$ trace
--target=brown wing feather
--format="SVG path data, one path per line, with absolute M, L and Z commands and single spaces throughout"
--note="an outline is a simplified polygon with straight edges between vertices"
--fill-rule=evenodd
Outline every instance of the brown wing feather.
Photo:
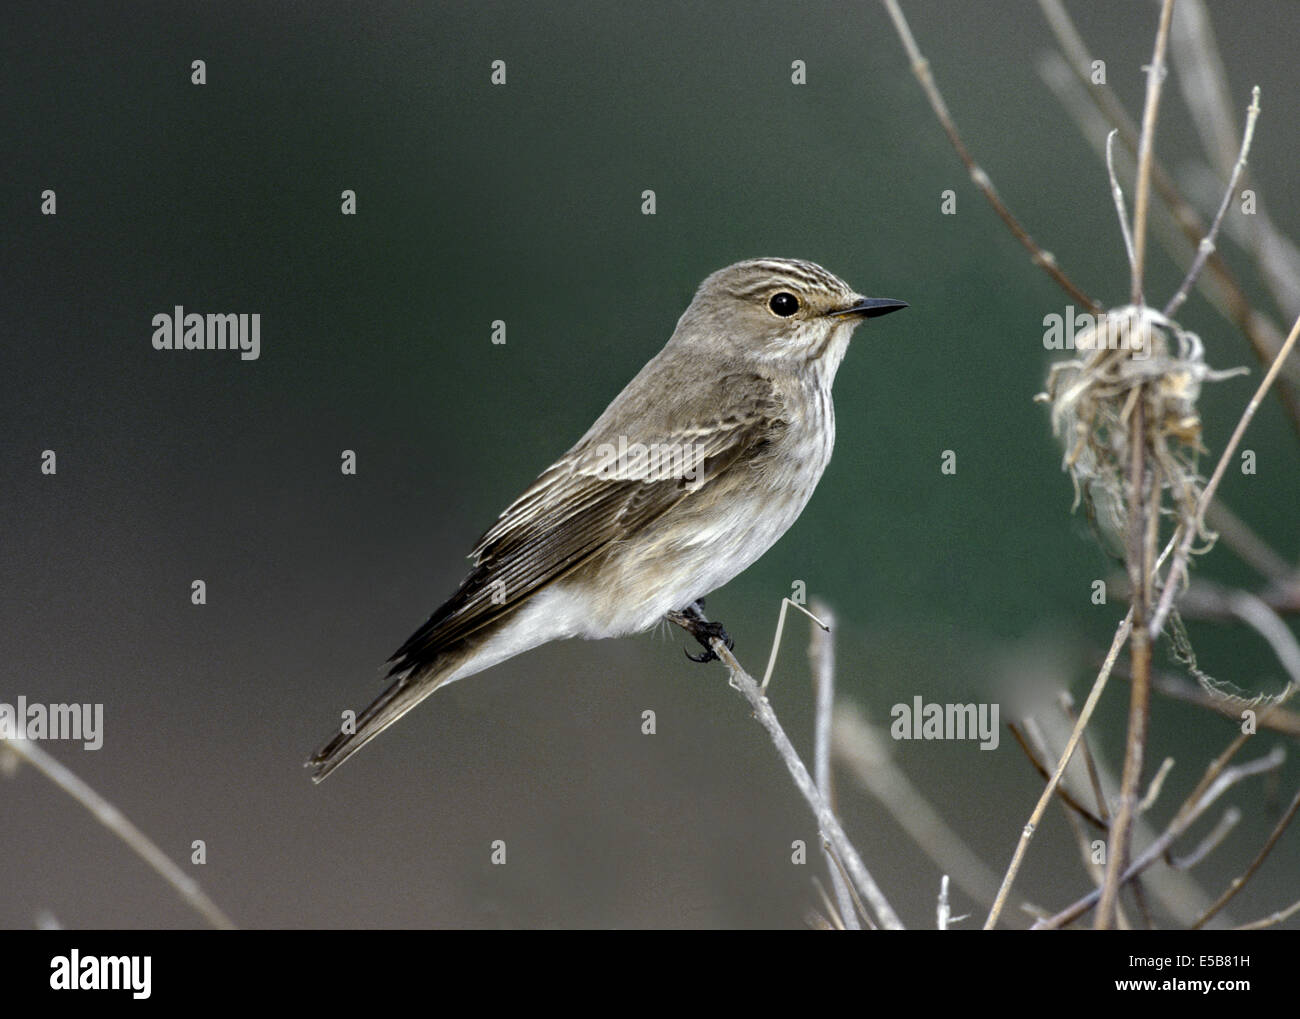
M 474 548 L 475 566 L 456 592 L 391 657 L 393 675 L 423 664 L 439 652 L 511 611 L 538 590 L 568 574 L 614 542 L 629 538 L 700 489 L 727 466 L 751 453 L 773 419 L 774 402 L 770 390 L 746 379 L 746 388 L 755 395 L 749 406 L 723 420 L 701 422 L 687 431 L 655 438 L 660 443 L 703 443 L 703 462 L 696 480 L 670 479 L 651 481 L 597 475 L 599 445 L 611 438 L 590 432 L 507 508 Z M 740 380 L 723 379 L 720 384 L 734 384 Z

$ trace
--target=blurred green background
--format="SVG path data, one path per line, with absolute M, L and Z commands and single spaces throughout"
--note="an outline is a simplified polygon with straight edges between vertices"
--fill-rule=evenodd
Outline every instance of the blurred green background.
M 2 699 L 104 702 L 104 749 L 49 748 L 182 861 L 201 838 L 209 861 L 192 872 L 242 926 L 799 926 L 816 899 L 810 866 L 790 865 L 792 840 L 818 841 L 814 822 L 722 669 L 686 663 L 680 634 L 546 647 L 439 693 L 319 789 L 300 766 L 339 719 L 378 692 L 381 662 L 461 580 L 465 553 L 502 508 L 577 437 L 666 338 L 705 274 L 745 257 L 814 259 L 867 294 L 907 300 L 911 310 L 861 329 L 837 380 L 838 450 L 807 512 L 765 559 L 708 601 L 751 670 L 763 668 L 780 599 L 797 579 L 838 613 L 839 693 L 882 726 L 895 702 L 1002 700 L 1018 661 L 1082 695 L 1124 605 L 1093 606 L 1090 583 L 1112 569 L 1083 526 L 1037 393 L 1046 377 L 1042 317 L 1066 306 L 977 194 L 931 114 L 880 4 L 227 4 L 47 5 L 3 13 L 4 301 Z M 1052 39 L 1033 1 L 905 4 L 966 141 L 1017 214 L 1085 290 L 1107 304 L 1127 300 L 1127 270 L 1103 167 L 1035 71 Z M 141 864 L 60 793 L 26 769 L 0 786 L 0 926 L 26 928 L 45 910 L 70 927 L 187 926 L 196 920 Z M 1296 4 L 1260 1 L 1213 12 L 1238 116 L 1257 82 L 1264 92 L 1250 181 L 1281 230 L 1296 238 Z M 1006 732 L 996 753 L 968 744 L 896 743 L 895 761 L 993 870 L 1003 870 L 1041 784 Z M 1225 500 L 1289 560 L 1296 558 L 1297 439 L 1272 401 L 1247 435 L 1260 473 L 1226 478 Z M 939 875 L 888 815 L 841 777 L 839 797 L 848 830 L 907 923 L 930 925 Z M 1116 96 L 1137 113 L 1157 8 L 1114 0 L 1070 5 Z M 1234 728 L 1200 710 L 1156 699 L 1150 757 L 1178 761 L 1152 822 L 1166 818 Z M 1202 402 L 1207 446 L 1216 454 L 1261 375 L 1241 336 L 1195 295 L 1181 314 L 1217 368 L 1249 363 L 1253 374 L 1208 388 Z M 262 314 L 262 357 L 153 351 L 150 318 L 173 307 Z M 1212 896 L 1255 854 L 1300 773 L 1292 763 L 1277 780 L 1240 786 L 1241 825 L 1196 874 Z M 1060 812 L 1050 813 L 1016 891 L 1059 907 L 1091 888 Z M 1277 691 L 1284 677 L 1260 639 L 1238 627 L 1195 627 L 1203 668 L 1250 690 Z M 771 699 L 801 749 L 812 752 L 805 622 L 789 626 Z M 1295 899 L 1295 831 L 1229 912 L 1248 921 Z M 1175 173 L 1200 156 L 1172 74 L 1156 141 Z M 1119 770 L 1128 687 L 1115 683 L 1093 729 L 1098 753 Z M 1172 293 L 1182 269 L 1157 249 L 1148 276 L 1152 299 Z M 1224 548 L 1197 569 L 1227 582 L 1256 583 Z M 1247 259 L 1223 245 L 1250 296 L 1269 304 Z M 37 214 L 42 189 L 57 190 L 58 216 Z M 340 450 L 358 451 L 358 476 L 339 474 Z M 58 451 L 58 476 L 38 473 L 42 449 Z M 207 581 L 208 605 L 189 604 L 192 579 Z M 358 215 L 339 215 L 342 190 L 356 190 Z M 508 844 L 506 867 L 488 863 L 493 839 Z M 189 84 L 193 59 L 207 61 L 207 85 Z M 507 85 L 489 84 L 494 59 L 507 61 Z M 956 191 L 957 215 L 939 214 L 944 189 Z M 806 61 L 807 85 L 791 84 L 791 61 Z M 657 192 L 657 215 L 640 214 L 645 188 Z M 489 342 L 494 319 L 507 321 L 507 344 Z M 657 712 L 657 735 L 640 734 L 645 709 Z M 957 474 L 940 473 L 942 451 L 956 451 Z M 954 913 L 986 911 L 958 891 Z

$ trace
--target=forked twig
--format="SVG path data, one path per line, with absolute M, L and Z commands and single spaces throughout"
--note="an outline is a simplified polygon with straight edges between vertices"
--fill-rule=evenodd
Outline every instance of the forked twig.
M 1057 793 L 1064 805 L 1095 828 L 1103 832 L 1108 829 L 1108 823 L 1083 805 L 1063 786 L 1058 786 Z M 1035 749 L 1031 747 L 1020 725 L 1011 721 L 1008 726 L 1013 736 L 1033 768 L 1044 779 L 1050 779 L 1051 773 Z
M 1298 791 L 1287 809 L 1254 859 L 1244 872 L 1233 880 L 1220 896 L 1192 925 L 1192 929 L 1199 929 L 1219 912 L 1245 885 L 1259 868 L 1300 809 L 1300 791 Z
M 1085 100 L 1095 105 L 1109 125 L 1119 130 L 1121 139 L 1130 152 L 1136 153 L 1138 146 L 1138 129 L 1110 89 L 1092 87 L 1083 70 L 1090 64 L 1087 48 L 1061 0 L 1038 0 L 1063 55 L 1059 58 L 1078 87 L 1066 95 L 1058 75 L 1047 79 L 1067 107 L 1078 109 L 1077 100 Z M 1270 364 L 1280 343 L 1281 332 L 1272 319 L 1252 306 L 1241 285 L 1217 251 L 1209 257 L 1208 263 L 1212 276 L 1221 289 L 1221 296 L 1210 291 L 1211 303 L 1242 332 L 1261 364 Z M 1199 214 L 1183 197 L 1170 176 L 1153 154 L 1151 166 L 1153 184 L 1180 231 L 1195 249 L 1208 232 Z M 1298 373 L 1292 372 L 1278 382 L 1278 394 L 1294 429 L 1300 433 L 1300 398 L 1296 389 Z M 1277 272 L 1271 275 L 1262 250 L 1258 253 L 1266 278 L 1277 278 Z M 1263 236 L 1267 230 L 1258 228 L 1255 236 Z
M 1119 880 L 1120 885 L 1127 883 L 1161 857 L 1175 840 L 1180 837 L 1201 814 L 1232 786 L 1250 776 L 1279 768 L 1286 757 L 1278 747 L 1257 761 L 1224 769 L 1190 808 L 1179 813 L 1164 832 L 1126 868 Z M 1059 927 L 1076 919 L 1098 902 L 1102 895 L 1101 889 L 1095 890 L 1047 920 L 1036 923 L 1033 929 L 1050 929 Z
M 759 689 L 765 694 L 773 673 L 783 632 L 788 607 L 792 606 L 802 612 L 823 631 L 829 633 L 830 627 L 828 623 L 824 622 L 802 605 L 787 597 L 783 597 L 768 661 Z
M 1197 865 L 1219 846 L 1240 822 L 1242 815 L 1240 810 L 1234 806 L 1227 809 L 1213 828 L 1191 852 L 1182 857 L 1175 857 L 1170 853 L 1166 853 L 1166 862 L 1176 870 L 1189 870 Z

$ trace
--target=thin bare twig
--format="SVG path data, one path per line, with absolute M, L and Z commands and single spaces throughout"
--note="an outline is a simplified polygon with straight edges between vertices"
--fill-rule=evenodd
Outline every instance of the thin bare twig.
M 1300 334 L 1300 317 L 1297 318 L 1286 339 L 1257 390 L 1246 407 L 1208 482 L 1202 492 L 1197 507 L 1197 523 L 1203 522 L 1206 511 L 1247 428 L 1280 370 L 1281 365 L 1291 353 Z M 1187 574 L 1187 563 L 1191 545 L 1200 526 L 1184 527 L 1163 585 L 1160 598 L 1150 622 L 1149 631 L 1154 639 L 1161 633 L 1174 599 Z
M 1129 152 L 1138 152 L 1138 129 L 1111 90 L 1093 87 L 1084 71 L 1089 65 L 1089 52 L 1061 0 L 1038 0 L 1063 55 L 1050 64 L 1056 68 L 1063 64 L 1077 86 L 1067 94 L 1062 76 L 1054 72 L 1045 76 L 1065 106 L 1081 115 L 1078 99 L 1094 103 L 1109 126 L 1119 130 L 1121 139 Z M 1210 256 L 1208 266 L 1219 291 L 1207 291 L 1213 305 L 1244 334 L 1261 365 L 1268 365 L 1272 361 L 1281 342 L 1281 331 L 1269 316 L 1253 308 L 1242 287 L 1218 252 Z M 1195 250 L 1206 233 L 1206 226 L 1153 154 L 1151 165 L 1153 184 L 1181 233 Z M 1300 372 L 1288 368 L 1288 375 L 1278 381 L 1278 395 L 1295 430 L 1300 434 Z M 1262 216 L 1255 217 L 1261 221 L 1250 234 L 1266 278 L 1292 278 L 1295 274 L 1278 270 L 1264 258 L 1268 254 L 1263 238 L 1274 234 Z M 1105 128 L 1088 138 L 1102 155 Z
M 1104 879 L 1104 866 L 1095 863 L 1095 841 L 1091 833 L 1085 830 L 1083 820 L 1090 820 L 1105 833 L 1109 825 L 1098 818 L 1086 817 L 1074 809 L 1064 809 L 1063 812 L 1076 842 L 1083 868 L 1095 885 L 1099 887 Z M 1036 755 L 1035 765 L 1045 779 L 1050 773 L 1037 762 L 1050 759 L 1050 755 L 1045 737 L 1033 718 L 1025 718 L 1024 723 L 1025 734 L 1028 742 L 1032 742 L 1032 748 L 1022 741 L 1025 751 Z M 1130 925 L 1122 909 L 1116 911 L 1120 929 L 1129 929 Z M 1085 738 L 1081 744 L 1087 757 L 1087 742 Z M 1065 788 L 1064 782 L 1058 789 L 1058 794 L 1064 794 Z M 1072 724 L 1076 720 L 1071 716 L 1067 715 Z
M 989 904 L 994 900 L 999 879 L 916 787 L 890 754 L 890 741 L 878 728 L 870 725 L 853 705 L 841 703 L 835 709 L 833 739 L 834 753 L 853 779 L 891 814 L 903 830 L 953 883 L 978 903 Z
M 830 760 L 835 668 L 834 641 L 831 634 L 834 618 L 828 606 L 814 602 L 815 615 L 808 614 L 821 624 L 812 629 L 809 650 L 815 694 L 816 708 L 814 736 L 814 770 L 817 786 L 828 803 L 834 804 Z M 846 929 L 858 930 L 862 929 L 847 885 L 830 852 L 825 852 L 838 909 Z
M 1179 70 L 1176 79 L 1194 127 L 1198 133 L 1209 165 L 1220 175 L 1228 174 L 1237 149 L 1233 131 L 1233 119 L 1226 72 L 1205 4 L 1200 0 L 1181 0 L 1175 13 L 1170 43 L 1171 62 Z
M 1204 794 L 1218 778 L 1251 736 L 1243 732 L 1238 734 L 1229 744 L 1207 767 L 1197 785 L 1188 796 L 1175 815 L 1176 822 L 1195 807 Z
M 1227 620 L 1237 620 L 1238 616 L 1232 605 L 1232 599 L 1239 591 L 1215 583 L 1204 578 L 1194 578 L 1180 596 L 1178 612 L 1184 619 Z M 1277 615 L 1300 615 L 1300 576 L 1295 581 L 1285 584 L 1276 584 L 1253 595 Z
M 1058 786 L 1056 791 L 1065 806 L 1094 827 L 1104 832 L 1108 830 L 1108 823 L 1081 804 L 1064 786 Z M 1034 769 L 1044 779 L 1050 779 L 1051 773 L 1035 748 L 1030 746 L 1019 724 L 1011 721 L 1008 726 L 1018 744 Z
M 6 748 L 31 765 L 84 807 L 102 824 L 121 840 L 161 877 L 176 890 L 186 903 L 217 929 L 233 930 L 236 926 L 202 890 L 194 879 L 188 875 L 118 809 L 65 766 L 28 740 L 0 737 L 0 747 Z
M 1149 717 L 1151 636 L 1146 626 L 1151 604 L 1151 578 L 1162 489 L 1149 475 L 1146 459 L 1149 440 L 1146 410 L 1146 383 L 1141 383 L 1133 390 L 1128 433 L 1129 453 L 1127 564 L 1133 596 L 1131 600 L 1130 666 L 1132 673 L 1129 719 L 1118 807 L 1111 825 L 1110 850 L 1096 918 L 1097 929 L 1107 929 L 1115 923 L 1121 878 L 1129 859 L 1133 821 L 1138 809 L 1138 789 L 1144 762 Z M 1144 278 L 1154 139 L 1174 0 L 1164 0 L 1150 64 L 1147 69 L 1147 86 L 1139 145 L 1132 231 L 1131 274 L 1131 304 L 1144 308 Z
M 854 885 L 875 912 L 882 926 L 888 929 L 903 929 L 903 924 L 870 874 L 857 851 L 848 838 L 826 798 L 822 795 L 785 732 L 770 704 L 759 688 L 757 681 L 746 671 L 720 637 L 710 639 L 710 647 L 730 672 L 732 686 L 746 698 L 758 720 L 768 732 L 779 755 L 788 769 L 797 788 L 808 803 L 817 819 L 823 837 L 830 843 Z
M 1174 857 L 1171 853 L 1166 855 L 1166 862 L 1172 867 L 1179 870 L 1189 870 L 1197 865 L 1219 846 L 1241 820 L 1242 815 L 1240 810 L 1234 806 L 1227 809 L 1213 828 L 1191 852 L 1181 857 Z
M 1202 687 L 1172 673 L 1153 670 L 1152 679 L 1153 690 L 1173 699 L 1203 707 L 1236 722 L 1241 722 L 1242 701 L 1206 692 Z M 1269 730 L 1293 737 L 1300 737 L 1300 714 L 1287 710 L 1278 710 L 1270 704 L 1271 710 L 1259 710 L 1256 724 L 1260 730 Z M 1124 670 L 1116 669 L 1113 674 L 1118 678 L 1127 681 L 1131 678 Z
M 813 874 L 812 881 L 825 909 L 825 913 L 820 913 L 810 908 L 806 920 L 813 929 L 835 930 L 845 930 L 844 923 L 838 911 L 827 895 L 823 884 L 817 876 Z
M 1300 584 L 1300 577 L 1294 567 L 1261 538 L 1220 499 L 1207 508 L 1207 522 L 1236 553 L 1239 557 L 1263 577 L 1276 584 L 1283 585 Z
M 833 863 L 835 869 L 847 887 L 857 915 L 865 922 L 870 930 L 877 930 L 878 926 L 862 901 L 840 859 L 831 849 L 829 842 L 823 837 L 823 851 Z
M 1300 791 L 1298 791 L 1289 806 L 1252 862 L 1242 874 L 1232 880 L 1229 885 L 1219 897 L 1192 925 L 1192 929 L 1199 929 L 1219 912 L 1241 889 L 1251 879 L 1300 809 Z
M 1259 598 L 1245 591 L 1235 591 L 1229 597 L 1229 609 L 1235 617 L 1252 628 L 1267 641 L 1278 660 L 1290 676 L 1290 686 L 1300 686 L 1300 644 L 1291 630 L 1272 608 Z
M 1300 911 L 1300 899 L 1296 902 L 1282 910 L 1256 921 L 1236 926 L 1232 930 L 1257 930 L 1276 925 L 1283 922 Z
M 1030 254 L 1032 262 L 1044 270 L 1076 302 L 1097 315 L 1103 310 L 1100 304 L 1081 290 L 1060 268 L 1053 255 L 1041 248 L 1001 199 L 987 174 L 973 158 L 962 139 L 931 73 L 929 62 L 921 53 L 897 0 L 882 0 L 898 33 L 910 61 L 912 71 L 917 78 L 936 116 L 974 183 L 1013 235 Z
M 773 674 L 782 637 L 788 607 L 792 606 L 802 612 L 818 627 L 825 632 L 829 632 L 830 626 L 816 615 L 798 603 L 787 597 L 783 597 L 768 662 L 759 688 L 765 695 Z
M 1132 608 L 1118 627 L 1109 652 L 1095 681 L 1054 772 L 1044 789 L 1022 833 L 984 926 L 985 930 L 994 929 L 1001 914 L 1030 842 L 1076 748 L 1099 700 L 1123 643 L 1128 638 L 1132 623 Z
M 1097 929 L 1106 929 L 1113 925 L 1117 908 L 1121 875 L 1128 860 L 1133 821 L 1138 810 L 1137 795 L 1144 761 L 1147 725 L 1149 719 L 1151 642 L 1145 624 L 1150 602 L 1151 565 L 1158 508 L 1148 507 L 1149 490 L 1159 501 L 1160 489 L 1149 482 L 1145 464 L 1146 441 L 1145 404 L 1141 385 L 1133 405 L 1133 426 L 1130 431 L 1129 532 L 1127 559 L 1133 596 L 1130 600 L 1130 666 L 1132 673 L 1129 720 L 1118 807 L 1112 820 L 1106 871 L 1096 922 Z
M 1152 158 L 1160 95 L 1165 74 L 1165 57 L 1174 0 L 1164 0 L 1151 62 L 1147 69 L 1148 78 L 1138 153 L 1138 173 L 1135 188 L 1133 232 L 1134 262 L 1130 300 L 1133 305 L 1143 305 L 1143 278 L 1145 263 Z
M 1136 259 L 1132 235 L 1128 219 L 1123 190 L 1118 180 L 1114 164 L 1113 143 L 1119 129 L 1114 129 L 1107 135 L 1106 146 L 1106 164 L 1114 202 L 1121 230 L 1131 274 L 1136 272 Z
M 1110 819 L 1109 807 L 1102 787 L 1098 770 L 1086 736 L 1080 741 L 1086 770 L 1097 806 L 1097 813 L 1100 820 L 1108 827 Z M 1059 700 L 1062 709 L 1072 724 L 1077 724 L 1077 716 L 1074 710 L 1074 702 L 1068 690 L 1061 690 Z
M 1146 813 L 1157 801 L 1165 779 L 1171 770 L 1174 764 L 1173 758 L 1166 757 L 1149 786 L 1147 793 L 1138 806 L 1136 811 L 1140 814 Z
M 1260 89 L 1256 85 L 1252 91 L 1252 102 L 1247 112 L 1247 119 L 1239 153 L 1221 202 L 1209 231 L 1198 244 L 1196 255 L 1181 285 L 1164 308 L 1164 315 L 1171 317 L 1187 298 L 1189 291 L 1199 276 L 1208 258 L 1214 251 L 1218 233 L 1246 164 L 1257 120 L 1260 113 Z
M 1210 785 L 1190 809 L 1177 815 L 1166 830 L 1143 851 L 1121 875 L 1120 884 L 1127 883 L 1164 855 L 1171 844 L 1187 830 L 1192 823 L 1230 787 L 1250 776 L 1279 768 L 1286 758 L 1280 747 L 1275 749 L 1254 762 L 1225 769 Z M 1035 923 L 1034 929 L 1054 929 L 1075 920 L 1098 902 L 1102 894 L 1101 890 L 1095 890 L 1049 919 Z

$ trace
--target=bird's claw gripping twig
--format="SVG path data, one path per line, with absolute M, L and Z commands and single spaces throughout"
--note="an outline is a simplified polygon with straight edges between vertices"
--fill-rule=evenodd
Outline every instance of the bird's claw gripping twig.
M 705 663 L 717 660 L 718 656 L 712 648 L 712 639 L 721 639 L 729 650 L 734 649 L 734 642 L 721 623 L 708 621 L 703 615 L 704 599 L 699 599 L 683 610 L 669 612 L 667 616 L 668 620 L 682 627 L 704 647 L 702 654 L 696 655 L 684 650 L 687 658 L 696 663 Z

